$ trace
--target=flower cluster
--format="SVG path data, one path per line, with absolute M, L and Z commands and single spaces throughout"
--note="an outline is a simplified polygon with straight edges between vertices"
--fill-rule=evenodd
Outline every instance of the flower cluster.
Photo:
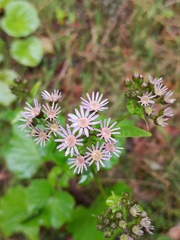
M 131 81 L 128 77 L 124 82 L 124 84 L 128 89 L 125 94 L 125 95 L 130 101 L 134 101 L 134 103 L 137 103 L 144 110 L 144 114 L 148 117 L 154 121 L 154 123 L 163 127 L 167 126 L 169 118 L 173 116 L 173 112 L 171 108 L 172 107 L 166 106 L 174 103 L 176 99 L 172 98 L 173 92 L 168 89 L 168 87 L 163 84 L 163 79 L 161 78 L 158 79 L 151 76 L 148 77 L 150 78 L 146 81 L 143 77 L 144 76 L 137 74 L 139 73 L 134 73 L 134 74 Z
M 60 128 L 60 124 L 57 120 L 58 114 L 61 112 L 58 101 L 60 99 L 61 95 L 61 94 L 58 90 L 54 90 L 51 94 L 46 91 L 42 92 L 42 96 L 44 100 L 48 101 L 49 102 L 44 105 L 40 104 L 37 99 L 34 99 L 34 104 L 32 105 L 26 102 L 26 106 L 21 114 L 23 118 L 19 119 L 24 123 L 18 127 L 22 130 L 26 128 L 28 133 L 27 136 L 29 136 L 33 137 L 35 142 L 40 144 L 40 146 L 45 145 L 46 141 L 49 141 L 50 135 L 56 135 Z
M 23 118 L 19 120 L 23 121 L 23 123 L 20 127 L 22 130 L 28 128 L 28 136 L 33 137 L 35 142 L 40 144 L 40 146 L 45 145 L 46 141 L 49 141 L 50 136 L 56 136 L 54 141 L 58 143 L 57 149 L 60 151 L 65 150 L 65 156 L 71 155 L 67 163 L 71 165 L 70 168 L 74 168 L 74 172 L 81 173 L 94 163 L 96 166 L 97 170 L 99 170 L 101 166 L 105 167 L 105 161 L 109 161 L 113 154 L 119 157 L 122 148 L 117 145 L 116 135 L 120 133 L 120 128 L 115 126 L 118 122 L 111 122 L 111 118 L 100 120 L 98 113 L 107 109 L 108 98 L 103 100 L 103 94 L 95 93 L 93 92 L 91 96 L 87 93 L 87 99 L 81 98 L 82 102 L 78 109 L 76 108 L 73 113 L 68 114 L 68 122 L 65 127 L 61 126 L 57 119 L 58 116 L 61 111 L 58 101 L 62 94 L 57 90 L 54 90 L 51 94 L 46 91 L 42 92 L 42 96 L 44 100 L 48 101 L 48 103 L 41 105 L 36 98 L 32 107 L 28 102 L 22 113 Z
M 60 130 L 57 134 L 62 138 L 55 139 L 56 142 L 60 142 L 60 146 L 59 144 L 58 147 L 59 151 L 66 149 L 65 154 L 66 156 L 70 154 L 71 158 L 68 159 L 68 163 L 70 164 L 72 169 L 74 166 L 74 172 L 81 173 L 94 163 L 99 172 L 100 166 L 105 167 L 105 161 L 109 161 L 113 154 L 119 157 L 122 148 L 117 146 L 116 147 L 117 140 L 115 139 L 115 135 L 120 134 L 119 127 L 114 128 L 117 122 L 111 123 L 111 118 L 103 120 L 98 120 L 99 118 L 98 112 L 106 110 L 107 108 L 108 99 L 102 100 L 103 94 L 100 95 L 99 92 L 95 93 L 93 92 L 91 96 L 87 93 L 87 99 L 81 98 L 82 102 L 78 109 L 76 108 L 73 113 L 68 113 L 68 120 L 70 123 L 66 125 L 66 129 L 60 126 Z
M 132 197 L 127 193 L 124 193 L 119 199 L 119 197 L 113 202 L 112 198 L 111 196 L 111 201 L 113 204 L 109 207 L 101 214 L 97 216 L 98 222 L 96 226 L 98 230 L 103 232 L 105 238 L 110 238 L 113 234 L 116 229 L 119 229 L 121 233 L 119 237 L 120 240 L 133 240 L 138 239 L 146 233 L 151 234 L 153 234 L 154 227 L 151 225 L 151 221 L 147 214 L 138 203 L 136 199 Z M 117 197 L 116 195 L 115 198 Z

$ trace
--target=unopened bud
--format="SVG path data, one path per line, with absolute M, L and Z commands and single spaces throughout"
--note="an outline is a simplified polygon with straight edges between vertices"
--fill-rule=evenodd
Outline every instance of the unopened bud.
M 128 78 L 127 77 L 124 81 L 124 85 L 125 87 L 129 87 L 132 86 L 132 81 Z

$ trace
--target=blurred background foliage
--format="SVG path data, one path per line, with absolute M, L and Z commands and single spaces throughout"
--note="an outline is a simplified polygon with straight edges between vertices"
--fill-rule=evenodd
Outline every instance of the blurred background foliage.
M 59 89 L 63 92 L 62 110 L 60 118 L 62 125 L 66 122 L 66 114 L 72 111 L 80 102 L 79 98 L 87 92 L 100 91 L 110 100 L 109 109 L 106 117 L 120 118 L 126 111 L 123 82 L 126 77 L 130 77 L 135 71 L 140 73 L 146 77 L 150 74 L 156 77 L 163 77 L 166 85 L 175 92 L 176 102 L 174 106 L 174 117 L 165 129 L 155 126 L 150 121 L 151 138 L 128 138 L 120 143 L 126 148 L 120 160 L 115 159 L 107 170 L 101 170 L 100 174 L 103 184 L 109 192 L 112 190 L 119 194 L 123 191 L 132 192 L 148 212 L 156 231 L 153 236 L 144 236 L 143 239 L 156 239 L 161 240 L 180 239 L 180 230 L 178 226 L 180 222 L 180 189 L 179 185 L 180 177 L 180 164 L 179 160 L 180 152 L 179 96 L 180 58 L 180 2 L 175 0 L 50 0 L 31 0 L 27 1 L 11 0 L 0 0 L 0 125 L 1 129 L 0 148 L 1 157 L 0 188 L 1 199 L 0 212 L 0 239 L 5 240 L 61 240 L 87 240 L 92 239 L 99 240 L 104 239 L 103 234 L 95 230 L 96 219 L 90 215 L 99 213 L 104 209 L 104 204 L 97 191 L 89 171 L 82 176 L 75 176 L 66 164 L 67 158 L 55 149 L 55 145 L 52 140 L 46 147 L 40 148 L 22 132 L 18 128 L 20 112 L 26 101 L 31 102 L 34 96 L 39 97 L 40 91 L 47 90 Z M 135 117 L 131 119 L 137 126 L 146 129 L 145 123 Z

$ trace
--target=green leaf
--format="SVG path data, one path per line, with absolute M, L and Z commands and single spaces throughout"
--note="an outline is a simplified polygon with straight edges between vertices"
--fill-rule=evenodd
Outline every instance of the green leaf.
M 49 220 L 51 224 L 52 227 L 56 228 L 60 228 L 66 221 L 70 220 L 72 211 L 74 206 L 74 200 L 70 194 L 66 192 L 62 191 L 59 191 L 55 193 L 49 200 L 46 207 L 45 206 L 45 211 L 47 211 L 49 216 Z
M 13 1 L 16 1 L 14 0 L 0 0 L 0 8 L 5 8 L 7 4 Z
M 89 168 L 88 169 L 88 170 L 83 172 L 81 175 L 81 177 L 78 183 L 78 184 L 83 186 L 88 184 L 93 178 L 93 175 Z
M 13 94 L 12 94 L 10 89 L 9 88 L 9 84 L 10 86 L 13 82 L 18 76 L 16 72 L 12 70 L 2 70 L 4 71 L 0 71 L 0 104 L 1 104 L 5 106 L 9 106 L 16 98 L 17 97 Z
M 33 219 L 28 220 L 30 221 L 25 221 L 17 227 L 17 232 L 22 232 L 26 237 L 27 235 L 28 240 L 39 240 L 39 228 L 40 228 L 38 223 L 38 219 L 37 218 L 33 218 Z
M 126 137 L 150 137 L 152 134 L 149 132 L 137 127 L 133 126 L 131 122 L 127 121 L 124 121 L 120 122 L 116 125 L 120 127 L 120 132 L 122 133 L 118 135 L 117 138 Z
M 161 236 L 156 239 L 158 240 L 172 240 L 170 237 L 166 236 Z
M 20 40 L 14 40 L 11 45 L 11 49 L 10 50 L 12 58 L 16 60 L 19 63 L 26 66 L 33 67 L 37 66 L 41 61 L 43 57 L 43 47 L 41 42 L 37 37 L 33 37 L 33 36 L 26 39 Z
M 35 31 L 39 26 L 40 25 L 40 21 L 38 17 L 36 9 L 29 3 L 25 1 L 13 1 L 6 5 L 5 11 L 6 13 L 1 23 L 2 28 L 9 36 L 16 37 L 25 37 L 29 35 Z
M 33 98 L 36 96 L 42 83 L 43 82 L 40 81 L 36 82 L 34 86 L 32 88 L 30 92 L 30 96 Z
M 26 200 L 28 208 L 29 211 L 31 212 L 35 210 L 39 210 L 40 209 L 45 205 L 52 194 L 53 189 L 52 188 L 47 180 L 43 179 L 38 179 L 40 180 L 33 180 L 29 186 L 26 190 Z
M 15 173 L 18 178 L 23 179 L 32 177 L 35 173 L 39 167 L 41 163 L 41 159 L 36 147 L 36 145 L 31 138 L 29 138 L 25 136 L 25 132 L 21 131 L 20 130 L 15 124 L 13 127 L 13 135 L 7 147 L 7 150 L 5 154 L 6 161 L 8 169 L 14 173 Z
M 25 200 L 25 193 L 23 188 L 18 186 L 9 190 L 5 196 L 1 199 L 0 210 L 0 226 L 4 234 L 5 235 L 9 236 L 14 232 L 16 231 L 21 221 L 23 221 L 27 216 L 27 210 Z

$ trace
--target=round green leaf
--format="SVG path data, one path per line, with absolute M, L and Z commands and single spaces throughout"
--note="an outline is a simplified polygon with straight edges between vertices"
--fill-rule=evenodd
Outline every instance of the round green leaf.
M 7 4 L 5 9 L 6 13 L 1 23 L 2 29 L 9 35 L 13 37 L 25 37 L 29 35 L 35 31 L 39 26 L 40 25 L 40 21 L 38 17 L 36 9 L 29 3 L 28 2 L 20 1 L 15 1 L 8 4 Z
M 40 156 L 37 150 L 36 145 L 31 138 L 26 137 L 24 132 L 20 130 L 17 126 L 13 125 L 13 135 L 10 141 L 7 146 L 7 148 L 5 154 L 5 158 L 7 166 L 7 167 L 11 172 L 15 173 L 17 178 L 22 179 L 26 179 L 32 177 L 35 173 L 41 164 L 42 163 L 40 157 Z
M 11 45 L 11 50 L 10 48 L 12 58 L 16 60 L 19 63 L 26 66 L 34 67 L 38 65 L 41 61 L 43 57 L 43 47 L 41 41 L 36 37 L 30 37 L 24 40 L 17 40 L 13 41 Z
M 16 97 L 13 93 L 12 95 L 10 88 L 9 90 L 9 85 L 11 85 L 12 84 L 14 79 L 18 77 L 17 73 L 12 70 L 2 70 L 4 71 L 0 71 L 0 104 L 1 104 L 5 106 L 9 106 L 16 98 Z

